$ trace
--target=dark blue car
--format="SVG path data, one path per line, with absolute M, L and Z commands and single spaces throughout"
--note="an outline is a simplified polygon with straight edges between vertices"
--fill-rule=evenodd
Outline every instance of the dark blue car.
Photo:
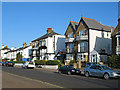
M 72 74 L 81 74 L 81 70 L 80 69 L 76 69 L 72 66 L 74 65 L 66 65 L 62 67 L 61 66 L 58 70 L 58 73 L 65 73 L 69 75 Z

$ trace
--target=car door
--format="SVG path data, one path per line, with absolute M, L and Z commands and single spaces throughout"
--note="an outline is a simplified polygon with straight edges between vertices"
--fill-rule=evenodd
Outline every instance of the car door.
M 61 67 L 60 71 L 63 73 L 65 73 L 65 67 L 67 66 L 62 66 L 64 67 Z
M 96 65 L 92 65 L 89 70 L 90 75 L 92 76 L 96 76 L 96 68 L 97 66 Z
M 96 74 L 98 77 L 102 77 L 103 76 L 103 72 L 102 67 L 98 65 L 96 69 Z
M 69 67 L 70 66 L 66 65 L 64 70 L 66 74 L 68 72 L 69 68 Z

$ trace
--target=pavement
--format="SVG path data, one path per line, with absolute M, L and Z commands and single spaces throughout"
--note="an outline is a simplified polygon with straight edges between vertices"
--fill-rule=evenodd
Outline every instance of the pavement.
M 101 78 L 91 77 L 86 77 L 82 75 L 72 75 L 62 74 L 58 74 L 56 71 L 52 70 L 50 72 L 50 69 L 42 69 L 44 68 L 36 69 L 24 69 L 17 67 L 4 67 L 2 68 L 3 74 L 3 87 L 11 87 L 13 88 L 17 86 L 18 88 L 21 83 L 25 83 L 21 85 L 24 85 L 20 87 L 24 88 L 22 87 L 31 88 L 37 87 L 42 88 L 55 88 L 53 87 L 60 88 L 118 88 L 119 82 L 119 80 L 117 79 L 105 80 Z M 33 87 L 32 85 L 31 83 L 33 83 Z M 9 84 L 10 82 L 10 86 Z

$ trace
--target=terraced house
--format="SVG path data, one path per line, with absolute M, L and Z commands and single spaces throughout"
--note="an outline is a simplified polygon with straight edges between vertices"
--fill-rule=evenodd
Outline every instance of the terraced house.
M 120 57 L 120 16 L 119 14 L 118 24 L 112 34 L 112 49 L 113 55 L 119 55 Z
M 7 56 L 3 53 L 10 51 L 11 49 L 7 47 L 9 46 L 6 46 L 2 45 L 2 48 L 0 50 L 0 57 L 3 61 L 6 57 Z
M 96 63 L 101 62 L 105 62 L 107 59 L 108 55 L 111 55 L 112 53 L 112 47 L 111 34 L 111 30 L 114 30 L 114 27 L 110 26 L 103 25 L 95 20 L 93 19 L 82 17 L 81 18 L 80 22 L 76 22 L 70 21 L 70 22 L 67 29 L 65 33 L 66 38 L 65 42 L 66 46 L 66 60 L 81 60 L 81 62 L 92 62 Z
M 30 56 L 32 61 L 37 60 L 53 60 L 58 58 L 55 58 L 55 55 L 59 52 L 57 51 L 65 49 L 65 36 L 59 34 L 55 32 L 54 32 L 52 28 L 48 28 L 47 31 L 48 32 L 44 35 L 32 41 L 32 48 L 29 53 Z
M 11 50 L 8 51 L 3 54 L 7 57 L 4 58 L 8 58 L 6 59 L 16 61 L 16 56 L 19 52 L 22 56 L 22 61 L 26 61 L 30 58 L 29 55 L 29 49 L 33 48 L 31 47 L 33 46 L 27 46 L 27 44 L 25 43 L 23 43 L 23 47 L 21 47 L 17 49 L 13 47 L 12 46 Z

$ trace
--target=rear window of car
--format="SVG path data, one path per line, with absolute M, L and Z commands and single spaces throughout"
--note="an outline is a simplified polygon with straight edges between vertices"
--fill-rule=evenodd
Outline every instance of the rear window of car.
M 96 69 L 97 67 L 97 65 L 93 65 L 89 68 L 92 69 Z
M 67 67 L 69 68 L 75 68 L 71 65 L 69 66 Z

